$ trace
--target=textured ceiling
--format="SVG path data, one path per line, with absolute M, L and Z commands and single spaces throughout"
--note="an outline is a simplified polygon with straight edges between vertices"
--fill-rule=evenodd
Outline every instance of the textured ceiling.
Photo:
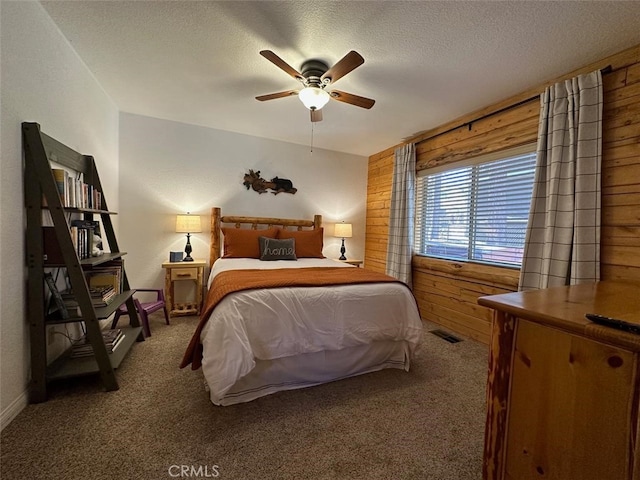
M 434 127 L 634 45 L 640 44 L 640 1 L 518 1 L 494 2 L 472 1 L 312 1 L 221 1 L 42 1 L 40 2 L 121 111 L 301 144 L 310 144 L 312 125 L 307 111 L 295 96 L 259 103 L 254 96 L 298 88 L 296 81 L 258 54 L 260 50 L 270 49 L 297 70 L 305 59 L 318 58 L 331 65 L 354 49 L 366 59 L 364 64 L 335 83 L 337 89 L 377 100 L 371 111 L 331 100 L 323 110 L 324 121 L 313 124 L 313 144 L 317 147 L 367 156 L 397 144 L 414 133 Z

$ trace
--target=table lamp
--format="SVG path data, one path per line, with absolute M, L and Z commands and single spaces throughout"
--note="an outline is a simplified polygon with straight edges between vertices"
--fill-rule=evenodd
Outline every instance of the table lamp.
M 177 215 L 176 220 L 176 233 L 187 233 L 187 242 L 185 248 L 186 257 L 182 261 L 193 261 L 193 258 L 190 256 L 192 249 L 190 242 L 190 233 L 197 233 L 201 232 L 201 219 L 199 215 L 192 215 L 187 212 L 187 214 Z
M 344 241 L 345 238 L 352 238 L 352 224 L 343 222 L 335 224 L 334 236 L 342 239 L 342 243 L 340 251 L 341 253 L 339 260 L 346 260 L 345 252 L 346 252 Z

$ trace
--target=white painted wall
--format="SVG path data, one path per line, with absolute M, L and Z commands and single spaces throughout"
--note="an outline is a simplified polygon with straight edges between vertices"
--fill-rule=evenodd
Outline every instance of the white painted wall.
M 110 209 L 121 213 L 113 218 L 121 249 L 129 252 L 126 258 L 131 286 L 163 286 L 161 263 L 167 260 L 169 250 L 182 251 L 185 242 L 184 235 L 173 233 L 175 214 L 187 211 L 207 215 L 203 220 L 207 231 L 209 207 L 220 206 L 227 214 L 308 218 L 319 212 L 325 217 L 325 255 L 338 258 L 340 241 L 331 236 L 333 223 L 344 220 L 354 224 L 354 238 L 346 240 L 348 257 L 363 258 L 366 198 L 367 158 L 316 149 L 311 155 L 307 147 L 128 114 L 121 114 L 38 2 L 28 0 L 19 2 L 0 1 L 0 161 L 0 428 L 6 426 L 27 404 L 30 367 L 28 326 L 26 322 L 24 227 L 21 124 L 24 120 L 38 122 L 44 132 L 78 151 L 95 157 Z M 290 178 L 298 189 L 296 194 L 262 195 L 246 190 L 242 184 L 242 177 L 249 168 L 261 171 L 265 178 L 276 176 Z M 193 237 L 194 257 L 208 256 L 208 235 L 206 231 Z
M 363 259 L 364 249 L 367 169 L 368 158 L 317 149 L 311 153 L 309 147 L 136 115 L 122 113 L 120 119 L 120 249 L 128 252 L 125 262 L 131 287 L 162 287 L 164 271 L 160 265 L 169 259 L 169 251 L 182 251 L 186 242 L 185 236 L 174 232 L 176 214 L 189 212 L 203 215 L 203 232 L 192 236 L 193 258 L 208 258 L 210 207 L 218 206 L 224 214 L 312 219 L 314 214 L 322 214 L 325 228 L 324 253 L 327 257 L 339 258 L 340 239 L 332 237 L 334 223 L 344 220 L 353 224 L 354 237 L 345 241 L 348 256 Z M 259 170 L 263 178 L 270 179 L 276 176 L 290 179 L 298 190 L 296 194 L 259 194 L 242 186 L 243 176 L 250 169 Z
M 21 121 L 33 121 L 39 123 L 44 132 L 82 153 L 94 155 L 105 189 L 110 208 L 118 209 L 118 109 L 83 63 L 38 2 L 32 1 L 10 2 L 2 1 L 0 8 L 1 85 L 0 94 L 0 169 L 0 266 L 0 418 L 2 428 L 26 405 L 28 380 L 30 376 L 30 361 L 25 306 L 25 292 L 24 211 L 23 202 Z

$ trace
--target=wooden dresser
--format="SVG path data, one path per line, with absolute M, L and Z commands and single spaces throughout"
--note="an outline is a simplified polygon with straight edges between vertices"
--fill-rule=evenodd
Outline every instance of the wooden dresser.
M 637 448 L 640 375 L 638 368 L 640 336 L 595 324 L 585 318 L 585 313 L 596 313 L 640 324 L 640 284 L 604 281 L 596 283 L 482 297 L 477 300 L 479 304 L 494 309 L 487 391 L 487 412 L 483 474 L 484 480 L 527 480 L 531 479 L 562 480 L 640 480 L 640 453 Z

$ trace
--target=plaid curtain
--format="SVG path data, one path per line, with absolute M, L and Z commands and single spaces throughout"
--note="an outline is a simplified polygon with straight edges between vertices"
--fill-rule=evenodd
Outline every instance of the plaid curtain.
M 395 150 L 394 168 L 390 210 L 386 265 L 386 274 L 405 282 L 410 288 L 412 285 L 412 272 L 411 265 L 413 250 L 415 199 L 415 177 L 416 157 L 414 144 L 407 144 Z
M 532 200 L 519 285 L 519 290 L 535 289 L 597 281 L 600 276 L 601 161 L 602 151 L 602 121 L 603 101 L 601 72 L 598 71 L 549 86 L 541 96 L 541 107 L 537 151 L 537 161 Z

